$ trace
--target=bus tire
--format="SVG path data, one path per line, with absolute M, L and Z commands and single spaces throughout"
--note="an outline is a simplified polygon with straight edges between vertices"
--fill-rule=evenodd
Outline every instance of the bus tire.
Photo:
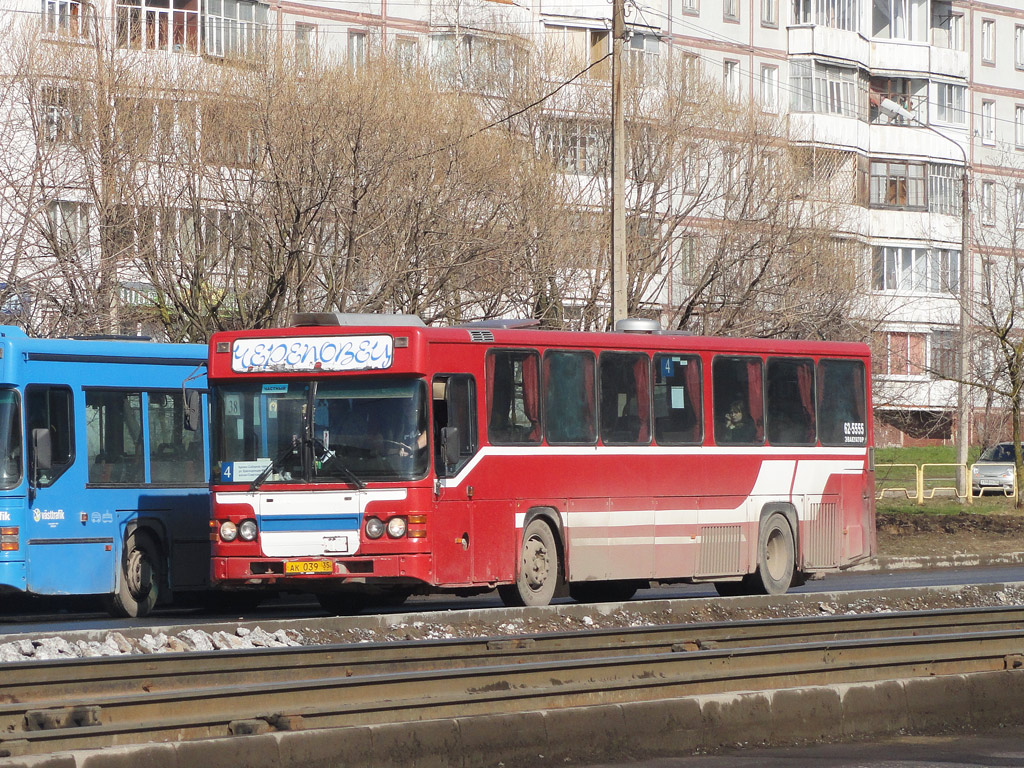
M 616 580 L 612 581 L 594 581 L 570 583 L 569 588 L 570 597 L 577 602 L 584 603 L 613 602 L 624 602 L 629 600 L 633 597 L 640 586 L 640 582 L 625 580 Z
M 120 618 L 141 618 L 147 616 L 159 601 L 164 577 L 160 550 L 150 536 L 138 530 L 131 533 L 125 540 L 117 588 L 110 597 L 109 608 L 111 614 Z
M 793 582 L 795 566 L 795 544 L 792 531 L 786 518 L 779 514 L 771 514 L 761 526 L 758 539 L 758 555 L 757 568 L 752 581 L 756 594 L 779 595 L 784 594 Z
M 533 519 L 524 530 L 517 580 L 512 584 L 498 586 L 499 596 L 504 604 L 509 607 L 532 606 L 545 606 L 550 604 L 559 583 L 561 570 L 560 554 L 554 534 L 549 524 L 542 519 Z

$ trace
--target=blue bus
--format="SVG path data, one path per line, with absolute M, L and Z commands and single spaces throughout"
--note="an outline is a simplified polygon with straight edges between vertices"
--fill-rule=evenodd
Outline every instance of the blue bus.
M 36 339 L 16 327 L 0 326 L 0 592 L 14 591 L 36 595 L 103 595 L 115 616 L 142 617 L 177 592 L 202 590 L 209 582 L 209 538 L 208 447 L 206 437 L 206 346 L 156 343 L 128 338 L 86 339 Z

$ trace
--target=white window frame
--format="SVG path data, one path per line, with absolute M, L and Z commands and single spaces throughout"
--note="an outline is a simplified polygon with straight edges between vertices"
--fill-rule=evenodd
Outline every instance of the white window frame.
M 346 55 L 349 66 L 353 69 L 358 69 L 365 66 L 367 57 L 367 34 L 365 30 L 349 30 L 347 36 L 347 42 Z
M 722 0 L 723 12 L 723 20 L 730 22 L 740 22 L 740 0 Z
M 1015 143 L 1016 149 L 1024 149 L 1024 105 L 1018 104 L 1015 107 L 1014 127 Z
M 682 0 L 682 4 L 681 8 L 683 13 L 695 15 L 699 14 L 699 0 Z
M 983 63 L 990 64 L 994 64 L 996 55 L 995 46 L 995 19 L 982 19 L 980 32 L 981 40 L 981 59 Z
M 1015 25 L 1014 50 L 1014 56 L 1015 68 L 1020 69 L 1024 69 L 1024 25 Z
M 761 25 L 766 27 L 777 28 L 779 24 L 779 0 L 761 0 Z
M 813 0 L 793 0 L 791 8 L 791 21 L 792 25 L 808 25 L 813 24 Z
M 993 100 L 983 100 L 981 106 L 981 138 L 983 144 L 992 145 L 996 144 L 996 102 Z
M 938 81 L 934 83 L 935 95 L 933 102 L 936 106 L 935 115 L 935 121 L 949 125 L 966 126 L 966 107 L 967 89 L 965 85 Z
M 43 29 L 44 33 L 78 37 L 85 37 L 88 33 L 88 25 L 86 15 L 88 8 L 81 0 L 42 0 L 41 12 Z
M 762 64 L 760 68 L 760 99 L 762 107 L 765 111 L 776 114 L 779 110 L 779 67 L 776 65 L 766 64 Z
M 982 224 L 990 226 L 995 224 L 995 183 L 992 181 L 982 181 L 981 186 L 980 215 L 979 217 Z
M 741 93 L 741 78 L 740 61 L 726 58 L 723 62 L 723 92 L 729 98 L 735 100 L 739 100 Z
M 237 54 L 243 56 L 251 54 L 268 29 L 267 20 L 267 7 L 253 0 L 206 0 L 206 37 L 205 50 L 208 55 L 220 57 Z

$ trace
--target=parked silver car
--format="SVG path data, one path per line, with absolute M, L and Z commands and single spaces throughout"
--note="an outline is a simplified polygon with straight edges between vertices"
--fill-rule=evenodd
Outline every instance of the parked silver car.
M 1015 459 L 1012 442 L 1003 442 L 992 446 L 983 452 L 972 468 L 972 488 L 975 495 L 980 495 L 988 491 L 997 491 L 1001 493 L 1012 494 L 1014 487 L 1014 465 Z

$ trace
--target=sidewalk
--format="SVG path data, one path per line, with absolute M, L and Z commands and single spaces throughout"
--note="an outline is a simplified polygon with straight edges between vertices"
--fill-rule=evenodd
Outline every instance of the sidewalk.
M 964 553 L 923 557 L 877 556 L 871 560 L 852 567 L 850 571 L 879 571 L 976 567 L 990 567 L 1024 565 L 1024 551 L 995 555 L 976 555 Z

